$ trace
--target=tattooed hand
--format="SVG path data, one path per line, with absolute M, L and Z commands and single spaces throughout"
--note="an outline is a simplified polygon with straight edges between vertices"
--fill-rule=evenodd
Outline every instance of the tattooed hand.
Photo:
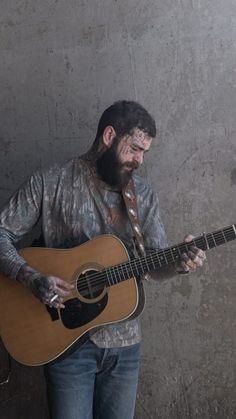
M 17 280 L 29 288 L 36 297 L 43 303 L 56 308 L 64 308 L 63 299 L 69 295 L 74 286 L 63 280 L 57 277 L 53 276 L 48 276 L 36 271 L 25 263 L 19 271 L 17 276 Z M 58 296 L 52 301 L 51 303 L 51 299 L 55 296 Z
M 202 266 L 204 261 L 206 258 L 205 252 L 193 245 L 193 246 L 190 247 L 189 251 L 186 252 L 181 255 L 181 261 L 176 263 L 176 269 L 178 273 L 189 273 L 189 271 L 194 270 L 198 267 Z M 194 238 L 194 236 L 190 235 L 188 235 L 185 239 L 185 243 L 191 242 Z

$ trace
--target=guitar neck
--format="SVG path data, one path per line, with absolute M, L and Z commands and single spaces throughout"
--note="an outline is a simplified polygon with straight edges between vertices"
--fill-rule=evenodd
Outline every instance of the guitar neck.
M 157 250 L 150 252 L 147 256 L 134 259 L 129 261 L 106 269 L 107 282 L 109 286 L 114 285 L 120 282 L 128 279 L 132 277 L 138 277 L 152 270 L 158 270 L 179 260 L 184 252 L 189 251 L 193 245 L 205 251 L 216 247 L 236 239 L 236 225 L 234 224 L 223 229 L 194 238 L 190 243 L 183 242 L 178 244 L 161 250 Z

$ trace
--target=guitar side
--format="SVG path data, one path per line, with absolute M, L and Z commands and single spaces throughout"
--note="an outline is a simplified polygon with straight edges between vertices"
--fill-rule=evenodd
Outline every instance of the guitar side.
M 132 278 L 106 288 L 104 294 L 102 310 L 84 324 L 67 328 L 62 320 L 61 311 L 56 310 L 56 317 L 52 315 L 45 305 L 35 298 L 29 289 L 3 275 L 0 275 L 0 333 L 5 346 L 13 358 L 19 362 L 28 365 L 42 365 L 55 359 L 64 352 L 75 342 L 84 336 L 88 331 L 101 325 L 118 322 L 126 319 L 138 312 L 145 302 L 140 302 L 136 280 Z M 66 249 L 32 248 L 24 249 L 20 252 L 30 266 L 41 272 L 60 277 L 71 283 L 84 268 L 99 270 L 128 261 L 128 254 L 126 248 L 120 240 L 114 236 L 104 235 L 95 238 L 78 247 Z M 79 301 L 79 295 L 77 287 L 69 298 Z M 95 299 L 97 306 L 101 306 L 99 296 Z M 88 301 L 86 312 L 90 310 L 90 305 Z

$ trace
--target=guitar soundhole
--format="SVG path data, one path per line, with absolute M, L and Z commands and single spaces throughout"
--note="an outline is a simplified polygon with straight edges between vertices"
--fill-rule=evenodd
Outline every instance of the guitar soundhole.
M 105 285 L 99 276 L 100 276 L 99 271 L 93 270 L 88 270 L 88 271 L 81 273 L 78 279 L 77 284 L 77 289 L 79 293 L 83 298 L 88 299 L 94 299 L 98 297 L 104 290 Z

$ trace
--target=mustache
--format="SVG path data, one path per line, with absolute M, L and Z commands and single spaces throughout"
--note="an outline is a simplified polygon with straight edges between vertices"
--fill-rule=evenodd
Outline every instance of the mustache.
M 123 166 L 126 167 L 130 168 L 135 170 L 138 169 L 139 165 L 138 163 L 126 162 L 128 163 L 124 163 Z

